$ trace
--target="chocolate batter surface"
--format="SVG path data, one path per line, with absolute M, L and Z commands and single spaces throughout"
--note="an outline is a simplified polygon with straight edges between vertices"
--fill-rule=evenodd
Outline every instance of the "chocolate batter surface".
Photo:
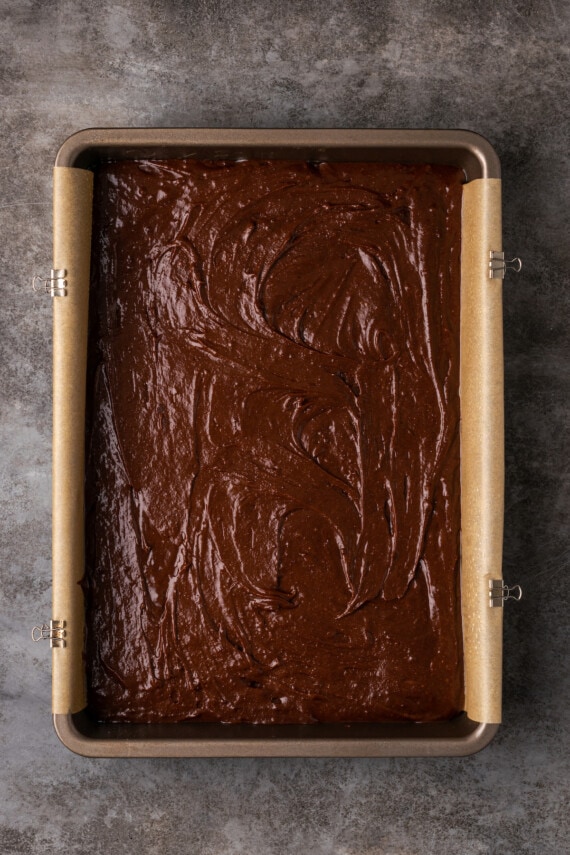
M 448 167 L 251 161 L 234 163 L 172 160 L 111 163 L 100 168 L 96 178 L 88 379 L 86 491 L 86 647 L 89 707 L 100 720 L 142 722 L 194 720 L 253 723 L 339 721 L 433 720 L 450 717 L 463 708 L 459 580 L 459 284 L 461 171 Z

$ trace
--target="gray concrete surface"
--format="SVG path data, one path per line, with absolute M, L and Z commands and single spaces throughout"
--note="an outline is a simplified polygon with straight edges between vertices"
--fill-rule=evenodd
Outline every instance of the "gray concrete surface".
M 568 3 L 561 0 L 504 0 L 500 3 L 473 3 L 468 0 L 360 0 L 300 2 L 144 0 L 93 2 L 66 0 L 0 0 L 0 79 L 1 377 L 0 742 L 0 853 L 205 853 L 384 855 L 545 855 L 569 852 L 568 789 L 568 598 L 570 485 L 568 403 L 570 376 L 568 252 Z M 525 599 L 506 612 L 504 725 L 494 743 L 478 756 L 461 760 L 306 760 L 92 761 L 73 756 L 60 745 L 51 726 L 49 650 L 32 644 L 28 630 L 50 614 L 50 300 L 31 295 L 28 276 L 51 265 L 51 167 L 60 142 L 82 127 L 122 125 L 412 127 L 464 127 L 482 132 L 494 143 L 504 165 L 504 245 L 524 258 L 524 271 L 505 285 L 507 476 L 505 576 L 525 587 Z

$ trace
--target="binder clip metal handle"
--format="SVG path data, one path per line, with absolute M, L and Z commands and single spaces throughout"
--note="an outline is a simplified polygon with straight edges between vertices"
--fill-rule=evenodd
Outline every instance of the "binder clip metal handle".
M 506 600 L 514 600 L 518 602 L 522 599 L 522 589 L 520 585 L 509 586 L 505 584 L 503 579 L 489 580 L 489 603 L 492 608 L 503 607 Z
M 505 259 L 505 252 L 490 251 L 489 258 L 489 278 L 494 279 L 504 279 L 507 270 L 510 270 L 516 273 L 520 272 L 522 268 L 522 262 L 520 258 L 516 257 L 510 260 Z
M 46 293 L 52 297 L 62 297 L 67 295 L 67 282 L 66 278 L 67 272 L 65 269 L 51 269 L 50 277 L 43 277 L 35 274 L 32 279 L 32 288 L 35 293 Z
M 31 633 L 33 642 L 37 642 L 45 640 L 49 640 L 51 648 L 58 647 L 65 647 L 66 643 L 65 639 L 66 635 L 66 622 L 62 620 L 50 620 L 49 625 L 44 623 L 40 626 L 34 626 Z

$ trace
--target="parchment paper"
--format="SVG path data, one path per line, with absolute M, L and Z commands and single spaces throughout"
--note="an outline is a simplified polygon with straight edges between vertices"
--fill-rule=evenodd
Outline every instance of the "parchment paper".
M 502 578 L 502 555 L 504 496 L 504 427 L 503 370 L 502 279 L 489 279 L 489 254 L 491 250 L 502 251 L 501 204 L 501 181 L 497 179 L 479 179 L 466 184 L 463 192 L 461 290 L 461 437 L 462 603 L 465 667 L 465 708 L 470 718 L 479 722 L 497 723 L 501 721 L 502 678 L 502 633 L 503 609 L 489 607 L 489 580 Z
M 88 302 L 90 265 L 93 175 L 85 170 L 57 166 L 54 170 L 54 229 L 53 266 L 67 269 L 67 296 L 53 298 L 53 462 L 52 485 L 53 509 L 52 549 L 53 567 L 53 619 L 66 621 L 66 646 L 52 650 L 53 681 L 52 686 L 52 707 L 54 713 L 77 712 L 85 706 L 85 680 L 83 662 L 84 610 L 82 593 L 79 583 L 83 575 L 84 559 L 83 499 L 84 493 L 84 437 Z
M 497 724 L 501 719 L 502 655 L 502 609 L 489 607 L 488 580 L 502 577 L 503 494 L 504 490 L 502 302 L 502 281 L 488 279 L 489 250 L 502 250 L 501 223 L 501 182 L 497 179 L 479 179 L 466 184 L 463 192 L 461 291 L 461 432 L 462 602 L 465 667 L 465 710 L 472 720 Z M 84 477 L 84 415 L 93 176 L 89 171 L 59 166 L 54 169 L 54 267 L 67 269 L 68 295 L 54 300 L 53 551 L 53 618 L 67 621 L 67 647 L 53 649 L 53 712 L 62 714 L 79 711 L 85 706 L 83 651 L 84 607 L 80 581 L 83 575 L 84 558 L 83 503 Z

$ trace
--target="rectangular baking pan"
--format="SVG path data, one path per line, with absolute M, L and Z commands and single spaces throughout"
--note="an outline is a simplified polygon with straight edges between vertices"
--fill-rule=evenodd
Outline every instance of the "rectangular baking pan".
M 498 730 L 497 720 L 474 720 L 465 713 L 451 721 L 421 724 L 396 723 L 392 724 L 240 725 L 193 723 L 136 725 L 99 723 L 91 719 L 86 709 L 61 713 L 61 704 L 54 704 L 54 727 L 60 739 L 69 749 L 81 755 L 102 757 L 151 756 L 314 756 L 459 756 L 472 754 L 486 746 Z M 467 183 L 481 179 L 500 179 L 500 165 L 495 151 L 485 139 L 469 131 L 347 130 L 132 129 L 94 129 L 79 132 L 66 140 L 57 154 L 56 166 L 90 171 L 107 160 L 182 157 L 211 158 L 269 158 L 320 161 L 375 161 L 409 163 L 428 162 L 462 167 Z M 54 457 L 54 545 L 57 540 L 61 501 L 73 506 L 74 525 L 83 532 L 82 500 L 66 484 L 60 457 Z M 500 402 L 495 402 L 496 418 L 502 432 L 502 341 L 497 342 L 493 359 L 500 376 Z M 74 583 L 55 575 L 60 572 L 54 550 L 54 590 L 76 583 L 83 570 L 77 567 Z M 502 522 L 502 492 L 484 499 L 492 504 L 491 513 Z M 502 479 L 502 433 L 493 454 Z M 61 656 L 61 648 L 54 648 L 54 699 L 60 693 L 56 684 L 55 657 Z M 493 656 L 500 666 L 501 651 L 496 642 Z M 58 421 L 57 402 L 54 396 L 54 433 Z M 54 593 L 54 618 L 65 617 L 55 613 L 57 598 Z M 59 201 L 55 200 L 54 214 L 57 218 Z M 83 422 L 74 428 L 83 433 Z M 78 686 L 67 687 L 72 695 Z M 489 581 L 483 568 L 483 583 Z

